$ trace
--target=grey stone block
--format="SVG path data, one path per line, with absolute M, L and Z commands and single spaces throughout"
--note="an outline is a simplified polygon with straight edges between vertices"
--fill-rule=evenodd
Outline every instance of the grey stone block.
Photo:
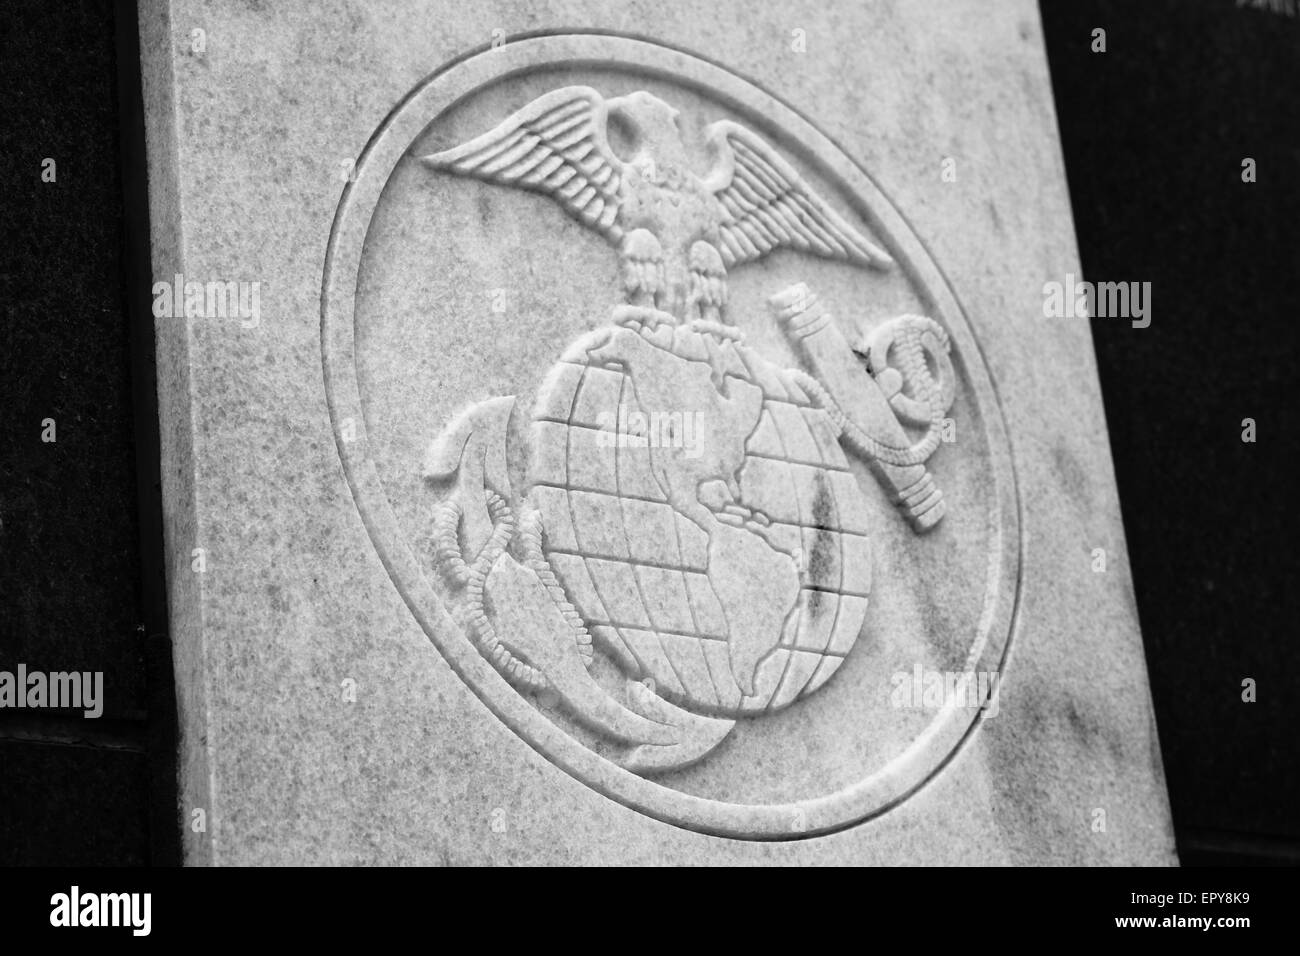
M 181 1 L 142 11 L 169 567 L 182 737 L 188 860 L 195 863 L 1175 863 L 1173 841 L 1087 321 L 1044 318 L 1043 284 L 1079 271 L 1036 8 L 1032 3 L 550 5 L 329 5 L 315 15 Z

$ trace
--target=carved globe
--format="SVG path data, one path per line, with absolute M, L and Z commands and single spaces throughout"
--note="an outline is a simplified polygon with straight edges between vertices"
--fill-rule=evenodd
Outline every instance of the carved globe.
M 777 710 L 821 687 L 837 670 L 862 630 L 870 590 L 869 508 L 841 449 L 833 423 L 788 374 L 750 349 L 730 327 L 666 322 L 598 329 L 576 343 L 543 381 L 533 416 L 529 498 L 543 517 L 543 551 L 599 646 L 631 677 L 652 679 L 658 693 L 695 712 L 738 716 Z

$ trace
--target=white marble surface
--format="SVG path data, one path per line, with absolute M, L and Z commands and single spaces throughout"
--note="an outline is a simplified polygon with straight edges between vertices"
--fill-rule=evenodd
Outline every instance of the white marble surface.
M 1038 19 L 1034 3 L 720 4 L 483 4 L 479 6 L 325 4 L 313 14 L 181 2 L 141 8 L 155 278 L 259 282 L 261 319 L 158 319 L 169 581 L 181 714 L 184 817 L 202 807 L 207 829 L 185 834 L 189 863 L 1176 863 L 1096 371 L 1086 322 L 1042 319 L 1042 283 L 1079 270 Z M 730 119 L 762 133 L 825 200 L 899 263 L 887 274 L 787 251 L 729 271 L 727 318 L 773 366 L 809 367 L 765 307 L 772 292 L 806 281 L 848 335 L 906 312 L 934 315 L 951 334 L 959 385 L 951 412 L 957 441 L 940 445 L 928 465 L 949 510 L 936 530 L 914 533 L 863 462 L 851 464 L 869 522 L 870 604 L 854 647 L 824 686 L 767 717 L 742 716 L 723 742 L 692 766 L 647 777 L 619 767 L 620 752 L 546 696 L 517 692 L 482 660 L 447 610 L 449 593 L 421 555 L 435 493 L 421 474 L 428 445 L 465 405 L 505 394 L 518 396 L 512 438 L 522 438 L 545 376 L 573 341 L 606 324 L 621 295 L 618 251 L 546 197 L 429 169 L 413 159 L 476 136 L 547 91 L 577 83 L 612 97 L 643 89 L 676 107 L 699 170 L 709 167 L 699 137 L 707 123 Z M 897 706 L 895 673 L 963 670 L 973 662 L 1005 679 L 994 716 Z M 511 461 L 511 484 L 527 489 L 524 463 Z M 602 681 L 614 688 L 623 675 L 607 659 Z M 944 157 L 956 159 L 956 182 L 940 177 Z M 1107 570 L 1094 572 L 1094 548 L 1107 550 Z

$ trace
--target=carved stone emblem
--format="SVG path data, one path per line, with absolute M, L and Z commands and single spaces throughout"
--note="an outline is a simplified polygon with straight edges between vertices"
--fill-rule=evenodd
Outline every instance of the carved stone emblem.
M 774 312 L 813 370 L 779 367 L 746 344 L 743 330 L 727 321 L 727 273 L 782 247 L 880 269 L 893 261 L 839 216 L 765 140 L 733 121 L 719 120 L 707 130 L 715 165 L 701 177 L 688 164 L 673 106 L 642 90 L 608 101 L 590 87 L 566 87 L 537 98 L 495 129 L 457 148 L 424 157 L 430 168 L 544 192 L 619 249 L 624 299 L 605 324 L 572 344 L 553 368 L 534 411 L 528 489 L 515 500 L 505 467 L 512 396 L 490 398 L 468 409 L 433 445 L 425 475 L 452 486 L 434 512 L 435 562 L 456 594 L 455 607 L 483 653 L 521 690 L 553 691 L 578 720 L 629 747 L 618 762 L 641 773 L 674 768 L 703 757 L 725 737 L 738 717 L 786 707 L 830 680 L 863 626 L 870 588 L 870 519 L 842 449 L 875 465 L 918 531 L 941 519 L 944 502 L 922 464 L 936 451 L 954 383 L 931 378 L 928 367 L 947 365 L 948 337 L 928 317 L 902 316 L 880 325 L 856 354 L 805 285 L 772 298 Z M 667 421 L 667 434 L 609 435 L 609 409 L 632 410 L 640 422 Z M 629 125 L 636 152 L 625 162 L 611 150 L 605 128 L 612 113 Z M 622 690 L 605 688 L 592 672 L 593 644 L 625 675 Z M 914 442 L 904 432 L 909 422 L 924 430 Z M 691 447 L 684 442 L 686 422 L 695 423 Z
M 906 593 L 908 561 L 882 558 L 879 545 L 951 551 L 918 560 L 970 571 L 976 586 L 957 586 L 979 610 L 952 633 L 882 640 L 890 648 L 929 641 L 945 646 L 946 659 L 1001 668 L 1019 559 L 1013 478 L 992 392 L 963 318 L 923 251 L 873 188 L 862 184 L 856 214 L 841 203 L 854 190 L 852 166 L 787 110 L 766 108 L 767 133 L 731 114 L 693 115 L 671 95 L 674 76 L 731 104 L 771 100 L 717 68 L 646 43 L 602 36 L 525 40 L 432 79 L 381 131 L 341 209 L 327 267 L 323 330 L 327 381 L 344 464 L 371 534 L 406 600 L 457 669 L 500 716 L 562 766 L 615 798 L 673 822 L 740 836 L 776 836 L 835 828 L 881 811 L 922 783 L 973 728 L 979 708 L 880 733 L 901 743 L 863 782 L 776 802 L 717 799 L 722 779 L 676 787 L 689 767 L 708 764 L 740 727 L 776 720 L 847 680 L 845 663 L 907 612 L 873 617 L 873 579 L 886 561 L 889 594 Z M 362 312 L 385 294 L 363 265 L 386 228 L 375 209 L 394 193 L 398 170 L 411 189 L 469 190 L 521 218 L 539 215 L 538 196 L 558 205 L 582 229 L 565 231 L 567 244 L 603 244 L 617 268 L 601 300 L 577 302 L 590 318 L 568 341 L 530 346 L 538 377 L 527 393 L 463 390 L 460 408 L 435 425 L 417 459 L 392 466 L 343 426 L 369 422 L 356 365 Z M 437 116 L 512 67 L 539 71 L 527 97 L 494 96 L 504 110 L 448 145 Z M 614 91 L 594 82 L 543 84 L 547 66 L 599 48 Z M 780 259 L 781 285 L 765 288 L 766 310 L 742 312 L 730 285 Z M 878 283 L 915 308 L 855 319 Z M 419 467 L 420 483 L 403 485 L 400 521 L 381 470 Z M 815 260 L 834 265 L 830 292 L 794 269 Z M 945 498 L 928 466 L 934 460 L 954 474 L 962 497 Z M 888 696 L 878 677 L 840 692 L 840 699 Z M 654 89 L 629 87 L 618 66 L 661 77 Z M 940 534 L 952 507 L 971 512 L 951 538 Z M 800 171 L 812 159 L 836 196 Z M 979 436 L 965 447 L 944 437 L 957 428 Z M 563 254 L 547 270 L 562 289 Z M 437 226 L 455 243 L 455 220 Z

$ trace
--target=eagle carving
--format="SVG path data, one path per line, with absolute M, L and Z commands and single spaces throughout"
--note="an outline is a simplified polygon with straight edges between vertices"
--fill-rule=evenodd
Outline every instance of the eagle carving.
M 486 133 L 456 147 L 420 158 L 431 168 L 551 195 L 575 219 L 600 233 L 618 248 L 627 303 L 659 309 L 680 320 L 722 321 L 728 270 L 784 247 L 862 266 L 888 268 L 890 257 L 837 214 L 775 149 L 757 134 L 727 119 L 712 123 L 705 134 L 713 165 L 703 176 L 695 173 L 677 122 L 678 110 L 644 90 L 608 100 L 591 87 L 570 86 L 542 95 Z M 633 153 L 622 160 L 610 146 L 608 128 L 611 116 L 630 133 Z

